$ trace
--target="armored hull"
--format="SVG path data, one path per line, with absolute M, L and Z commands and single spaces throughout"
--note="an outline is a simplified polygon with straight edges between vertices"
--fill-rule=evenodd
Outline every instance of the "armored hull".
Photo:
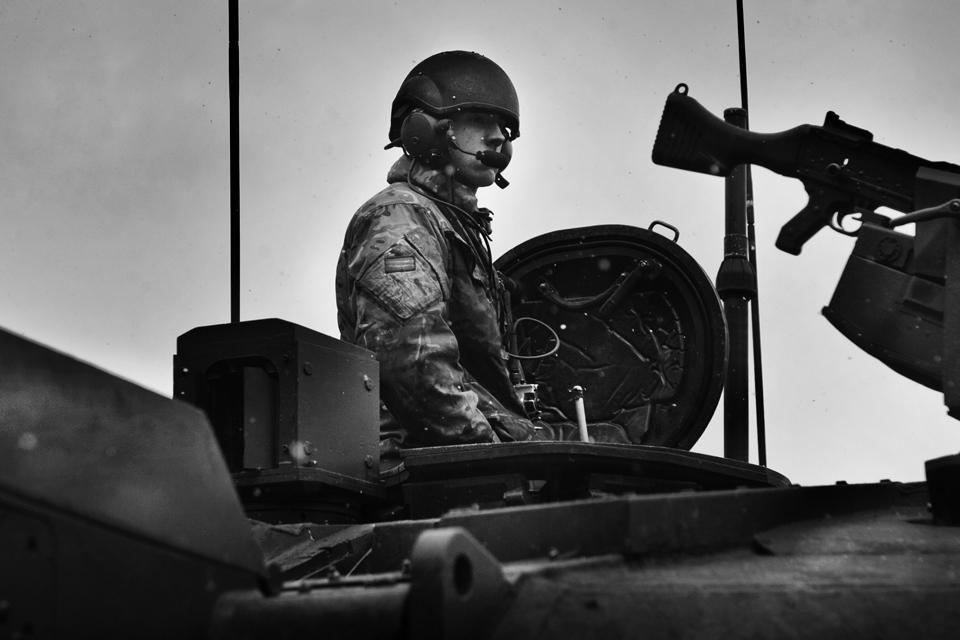
M 701 637 L 954 637 L 960 608 L 960 529 L 937 522 L 927 507 L 933 492 L 946 506 L 954 503 L 951 459 L 927 483 L 797 487 L 772 470 L 750 464 L 656 446 L 551 442 L 409 450 L 402 464 L 367 486 L 348 474 L 302 467 L 288 470 L 284 491 L 304 504 L 311 490 L 340 498 L 299 514 L 288 501 L 269 510 L 252 495 L 282 483 L 249 483 L 252 472 L 232 474 L 219 451 L 215 431 L 203 413 L 9 333 L 2 333 L 0 509 L 1 515 L 0 629 L 6 637 L 149 637 L 280 638 L 319 634 L 328 638 Z M 244 519 L 244 507 L 272 521 Z

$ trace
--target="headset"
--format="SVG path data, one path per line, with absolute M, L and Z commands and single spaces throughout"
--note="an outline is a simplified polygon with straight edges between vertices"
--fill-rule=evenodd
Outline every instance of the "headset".
M 433 166 L 447 158 L 451 148 L 475 157 L 484 165 L 498 170 L 494 183 L 502 189 L 509 185 L 508 181 L 502 177 L 502 172 L 508 165 L 512 156 L 512 143 L 506 135 L 500 151 L 484 150 L 473 152 L 466 151 L 458 146 L 453 135 L 453 122 L 448 118 L 440 119 L 421 111 L 413 111 L 403 121 L 401 127 L 401 141 L 405 150 L 418 161 Z

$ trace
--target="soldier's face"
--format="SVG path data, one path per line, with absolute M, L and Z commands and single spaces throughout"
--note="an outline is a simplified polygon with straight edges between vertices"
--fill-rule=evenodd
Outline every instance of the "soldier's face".
M 456 143 L 464 152 L 452 149 L 448 157 L 455 170 L 456 179 L 462 184 L 474 190 L 480 187 L 490 186 L 495 181 L 497 170 L 481 163 L 473 154 L 483 150 L 500 151 L 505 140 L 499 117 L 491 114 L 475 112 L 460 112 L 451 117 Z

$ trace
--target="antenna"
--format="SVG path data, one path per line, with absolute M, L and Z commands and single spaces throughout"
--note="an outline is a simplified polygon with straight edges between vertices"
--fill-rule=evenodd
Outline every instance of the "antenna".
M 745 45 L 745 37 L 743 7 L 743 0 L 737 0 L 738 41 L 739 49 L 739 65 L 741 92 L 741 108 L 747 112 L 747 120 L 745 129 L 749 129 L 749 115 L 746 62 Z
M 228 62 L 229 68 L 229 110 L 230 132 L 230 243 L 231 298 L 231 322 L 240 322 L 240 159 L 239 136 L 239 83 L 238 4 L 239 0 L 229 0 L 228 16 L 229 28 Z
M 752 173 L 750 165 L 746 165 L 746 209 L 749 255 L 749 261 L 754 271 L 756 291 L 751 304 L 751 320 L 753 344 L 755 387 L 758 449 L 758 461 L 761 466 L 766 466 L 765 423 L 763 388 L 759 301 L 759 288 L 757 276 L 756 238 L 754 224 L 754 206 L 752 182 Z M 741 105 L 746 114 L 745 129 L 749 130 L 749 113 L 743 0 L 737 0 L 739 59 L 741 94 Z
M 724 258 L 717 276 L 716 285 L 723 302 L 728 324 L 730 352 L 724 394 L 724 457 L 745 461 L 749 460 L 749 375 L 748 356 L 750 337 L 748 325 L 748 306 L 752 314 L 749 323 L 753 328 L 754 363 L 757 415 L 758 449 L 760 465 L 766 466 L 765 427 L 762 392 L 762 378 L 754 221 L 753 211 L 752 179 L 749 164 L 734 169 L 726 179 Z M 737 0 L 739 61 L 742 108 L 727 109 L 724 113 L 726 121 L 745 130 L 749 129 L 746 61 L 743 10 L 742 0 Z

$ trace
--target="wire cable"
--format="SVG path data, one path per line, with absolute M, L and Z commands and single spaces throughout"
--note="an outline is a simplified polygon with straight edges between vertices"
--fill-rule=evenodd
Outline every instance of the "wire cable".
M 548 325 L 538 319 L 531 317 L 522 317 L 516 319 L 511 330 L 516 333 L 516 327 L 523 321 L 528 321 L 536 323 L 546 328 L 551 333 L 555 343 L 553 348 L 548 353 L 527 356 L 511 353 L 505 350 L 506 354 L 510 357 L 522 360 L 533 360 L 542 359 L 553 355 L 558 352 L 560 345 L 559 335 Z

